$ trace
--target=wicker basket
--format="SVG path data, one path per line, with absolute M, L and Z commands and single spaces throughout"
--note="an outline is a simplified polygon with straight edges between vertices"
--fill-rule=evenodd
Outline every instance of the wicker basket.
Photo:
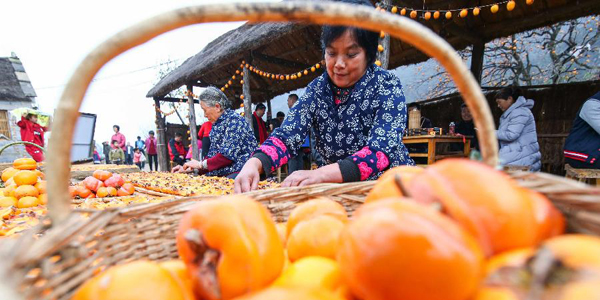
M 477 83 L 454 49 L 438 36 L 415 21 L 364 7 L 359 7 L 338 3 L 308 1 L 259 4 L 210 5 L 185 8 L 161 15 L 141 23 L 116 35 L 95 49 L 78 68 L 66 87 L 56 112 L 53 135 L 50 141 L 48 166 L 49 216 L 40 226 L 29 231 L 16 240 L 6 240 L 1 243 L 0 292 L 3 299 L 19 298 L 68 299 L 83 282 L 106 267 L 138 259 L 163 260 L 176 257 L 175 236 L 180 216 L 196 202 L 210 197 L 185 198 L 158 204 L 147 204 L 95 212 L 70 212 L 68 192 L 70 144 L 61 142 L 71 138 L 83 97 L 91 80 L 103 65 L 119 54 L 160 34 L 187 25 L 208 22 L 249 20 L 253 22 L 284 21 L 309 21 L 315 23 L 357 26 L 376 31 L 383 30 L 395 37 L 404 40 L 439 61 L 450 74 L 473 115 L 478 129 L 478 136 L 485 163 L 495 166 L 497 162 L 497 144 L 491 112 Z M 577 229 L 592 232 L 600 232 L 600 191 L 574 182 L 542 174 L 514 173 L 515 177 L 525 185 L 545 193 L 564 211 Z M 324 184 L 307 187 L 285 188 L 248 193 L 249 196 L 265 204 L 271 211 L 276 221 L 283 221 L 298 202 L 321 196 L 328 196 L 342 203 L 350 213 L 360 204 L 374 182 L 361 182 L 349 184 Z M 582 207 L 591 211 L 582 214 Z

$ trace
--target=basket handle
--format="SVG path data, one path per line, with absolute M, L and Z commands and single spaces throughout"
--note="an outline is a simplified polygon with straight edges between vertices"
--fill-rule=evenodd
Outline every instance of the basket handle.
M 44 153 L 46 153 L 46 150 L 42 147 L 34 143 L 29 142 L 25 141 L 16 141 L 5 145 L 1 148 L 0 149 L 0 155 L 8 148 L 12 146 L 19 145 L 29 145 L 34 146 L 38 148 Z
M 118 55 L 163 33 L 182 27 L 200 23 L 234 21 L 265 22 L 282 22 L 295 21 L 335 25 L 355 26 L 374 31 L 382 30 L 412 45 L 429 56 L 437 59 L 453 78 L 460 93 L 471 111 L 478 130 L 478 137 L 484 162 L 495 167 L 498 158 L 495 128 L 489 106 L 477 82 L 456 52 L 446 41 L 424 26 L 408 18 L 377 11 L 370 7 L 323 1 L 288 1 L 275 3 L 247 3 L 202 5 L 183 8 L 164 13 L 134 25 L 116 34 L 95 48 L 79 65 L 66 86 L 56 110 L 54 128 L 59 130 L 55 130 L 49 142 L 48 178 L 49 201 L 48 206 L 49 215 L 55 225 L 66 217 L 70 210 L 70 201 L 68 192 L 70 144 L 63 141 L 71 140 L 83 98 L 91 81 L 103 65 Z

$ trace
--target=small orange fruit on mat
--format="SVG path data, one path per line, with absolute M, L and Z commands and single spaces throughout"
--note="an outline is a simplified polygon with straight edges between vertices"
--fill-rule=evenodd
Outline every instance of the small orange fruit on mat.
M 192 300 L 193 298 L 189 291 L 181 288 L 180 284 L 176 281 L 168 270 L 153 262 L 145 261 L 136 261 L 127 264 L 114 266 L 96 276 L 84 283 L 74 295 L 73 300 L 93 300 L 97 299 L 110 300 L 140 299 L 149 300 L 162 300 L 166 299 L 175 300 Z
M 337 258 L 344 280 L 354 295 L 361 299 L 384 300 L 409 299 L 432 300 L 456 300 L 469 299 L 476 291 L 481 276 L 484 256 L 480 247 L 474 238 L 465 230 L 449 218 L 425 206 L 407 201 L 381 200 L 361 206 L 354 214 L 354 218 L 342 231 L 338 248 Z
M 6 182 L 11 178 L 18 172 L 21 170 L 10 167 L 2 171 L 2 175 L 1 177 L 3 182 Z
M 27 208 L 36 206 L 40 204 L 39 201 L 40 200 L 36 197 L 27 196 L 19 199 L 17 205 L 18 208 Z
M 347 213 L 343 206 L 337 202 L 326 198 L 316 198 L 299 204 L 296 208 L 293 209 L 288 218 L 287 223 L 287 235 L 289 236 L 293 229 L 299 222 L 321 215 L 328 215 L 338 219 L 344 223 L 348 221 Z
M 35 172 L 27 170 L 22 170 L 14 175 L 13 178 L 14 182 L 19 186 L 24 185 L 34 185 L 36 184 L 38 180 L 38 176 Z
M 112 176 L 112 173 L 108 171 L 102 170 L 95 170 L 92 176 L 101 181 L 104 181 L 108 179 Z
M 14 197 L 10 197 L 4 196 L 6 197 L 0 197 L 0 207 L 5 207 L 16 206 L 18 200 Z
M 335 259 L 340 233 L 344 227 L 344 223 L 338 219 L 329 215 L 320 215 L 301 222 L 296 225 L 288 237 L 287 242 L 287 249 L 290 261 L 294 262 L 302 257 L 313 256 L 320 256 Z
M 39 191 L 40 194 L 42 194 L 46 193 L 47 185 L 46 181 L 42 180 L 39 180 L 35 185 L 35 186 Z
M 37 168 L 37 164 L 35 160 L 31 158 L 18 158 L 20 159 L 16 159 L 13 163 L 13 167 L 20 170 L 34 170 Z
M 48 204 L 47 203 L 47 194 L 43 193 L 45 194 L 41 194 L 38 196 L 38 200 L 39 204 L 44 205 Z
M 229 299 L 262 289 L 272 283 L 281 273 L 284 263 L 284 249 L 268 210 L 261 204 L 244 196 L 235 195 L 212 200 L 199 202 L 182 217 L 177 234 L 177 246 L 180 257 L 185 264 L 193 281 L 196 294 L 198 298 L 211 300 L 222 299 Z
M 17 199 L 28 196 L 35 197 L 39 196 L 39 190 L 33 186 L 31 185 L 22 185 L 20 186 L 19 186 L 15 189 L 14 194 Z

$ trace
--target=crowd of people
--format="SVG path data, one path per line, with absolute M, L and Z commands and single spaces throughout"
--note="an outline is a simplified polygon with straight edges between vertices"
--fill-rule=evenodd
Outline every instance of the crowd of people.
M 124 164 L 129 165 L 135 165 L 143 171 L 147 161 L 151 172 L 154 170 L 158 171 L 158 166 L 157 151 L 158 149 L 154 131 L 148 131 L 148 137 L 144 140 L 142 140 L 141 136 L 137 136 L 133 146 L 127 141 L 125 136 L 120 131 L 120 125 L 114 125 L 113 128 L 114 133 L 111 138 L 110 142 L 106 141 L 102 143 L 102 156 L 98 151 L 94 151 L 94 161 L 99 164 L 103 159 L 106 164 L 113 164 L 120 165 Z

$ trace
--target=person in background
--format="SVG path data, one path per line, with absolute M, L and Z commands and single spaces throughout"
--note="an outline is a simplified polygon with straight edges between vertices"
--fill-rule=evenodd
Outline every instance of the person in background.
M 103 147 L 103 153 L 105 157 L 104 156 L 105 162 L 106 164 L 110 164 L 110 161 L 109 154 L 111 150 L 111 147 L 110 147 L 108 142 L 106 141 L 105 141 L 102 143 Z
M 135 141 L 134 146 L 135 148 L 140 149 L 141 152 L 144 153 L 145 143 L 141 138 L 140 136 L 137 136 L 137 140 Z
M 564 149 L 565 163 L 574 168 L 595 169 L 600 169 L 600 91 L 587 100 L 586 100 L 576 115 L 572 128 L 565 142 Z
M 420 125 L 421 128 L 433 128 L 433 125 L 431 121 L 427 118 L 421 114 L 421 118 Z M 414 103 L 408 104 L 408 113 L 410 116 L 410 112 L 413 111 L 421 111 L 421 107 L 418 103 Z
M 119 146 L 119 142 L 115 140 L 113 141 L 112 142 L 112 148 L 109 153 L 109 157 L 110 163 L 118 165 L 121 165 L 125 160 L 125 156 L 124 152 Z
M 285 114 L 281 111 L 276 114 L 276 118 L 273 118 L 269 119 L 267 123 L 269 128 L 269 132 L 271 132 L 276 128 L 280 127 L 285 117 Z
M 93 163 L 96 164 L 100 164 L 101 162 L 101 158 L 99 152 L 97 150 L 96 145 L 93 152 Z
M 127 142 L 125 151 L 126 161 L 125 163 L 129 165 L 133 165 L 133 161 L 134 147 L 131 146 L 129 142 Z
M 503 112 L 497 132 L 497 137 L 500 144 L 499 157 L 501 165 L 528 166 L 532 172 L 541 170 L 541 155 L 537 138 L 536 127 L 534 117 L 531 109 L 534 105 L 534 101 L 523 97 L 521 90 L 515 87 L 505 87 L 498 92 L 495 97 L 497 105 Z
M 472 136 L 473 138 L 471 141 L 471 148 L 479 150 L 479 147 L 475 127 L 472 116 L 469 109 L 464 102 L 461 106 L 461 121 L 458 122 L 455 128 L 455 133 L 460 134 L 464 136 Z M 462 150 L 461 148 L 457 150 Z
M 208 154 L 208 152 L 210 148 L 210 133 L 212 129 L 212 123 L 209 121 L 203 123 L 198 133 L 198 138 L 200 142 L 201 140 L 201 155 L 202 159 L 205 159 Z
M 122 149 L 124 151 L 126 151 L 126 140 L 125 136 L 121 133 L 120 132 L 120 126 L 118 125 L 113 125 L 113 129 L 115 133 L 111 138 L 111 141 L 115 141 L 115 139 L 118 143 L 118 147 Z
M 149 136 L 146 140 L 145 143 L 146 153 L 148 157 L 149 167 L 151 172 L 153 169 L 153 163 L 154 165 L 154 171 L 158 171 L 157 149 L 157 144 L 154 131 L 149 131 Z
M 288 108 L 294 107 L 292 106 L 297 102 L 299 98 L 297 94 L 293 94 L 293 93 L 289 95 L 287 100 Z
M 268 135 L 265 122 L 262 119 L 265 113 L 266 109 L 265 105 L 261 103 L 259 103 L 256 107 L 254 112 L 253 115 L 253 128 L 255 137 L 259 143 L 260 144 L 261 144 L 267 139 Z
M 208 87 L 199 96 L 201 108 L 204 112 L 204 116 L 213 124 L 210 134 L 210 148 L 204 160 L 200 161 L 193 159 L 182 166 L 177 166 L 172 169 L 172 172 L 192 172 L 196 170 L 201 174 L 208 176 L 218 176 L 222 177 L 235 178 L 256 147 L 257 143 L 253 133 L 252 129 L 246 119 L 231 109 L 231 103 L 227 97 L 220 89 L 213 87 Z
M 184 145 L 183 146 L 182 138 L 182 134 L 176 131 L 175 136 L 175 137 L 170 140 L 169 143 L 169 153 L 171 161 L 180 166 L 183 166 L 185 162 L 185 156 L 184 156 L 187 152 Z
M 45 140 L 44 139 L 44 133 L 49 129 L 46 127 L 44 127 L 38 124 L 38 115 L 30 113 L 26 113 L 21 116 L 21 120 L 17 124 L 20 128 L 20 132 L 22 141 L 28 142 L 44 147 Z M 44 155 L 42 151 L 38 148 L 32 145 L 25 145 L 26 150 L 36 162 L 40 162 L 44 160 Z
M 142 161 L 141 163 L 141 158 L 143 155 L 140 149 L 136 147 L 134 150 L 133 159 L 134 164 L 141 170 L 143 170 Z

